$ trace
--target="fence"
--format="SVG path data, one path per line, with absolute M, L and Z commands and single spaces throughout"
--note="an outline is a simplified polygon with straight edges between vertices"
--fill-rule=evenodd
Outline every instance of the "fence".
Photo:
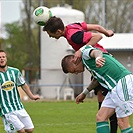
M 61 84 L 44 84 L 40 85 L 36 84 L 29 84 L 31 90 L 33 94 L 38 94 L 40 95 L 42 99 L 46 99 L 59 100 L 74 100 L 78 94 L 77 95 L 76 90 L 75 88 L 78 87 L 86 88 L 89 85 L 79 84 L 75 84 L 67 85 L 67 84 L 62 86 Z M 28 100 L 28 97 L 23 90 L 19 88 L 20 96 L 22 100 Z M 94 91 L 91 91 L 87 96 L 87 98 L 92 98 L 94 95 Z M 79 93 L 80 94 L 82 91 Z

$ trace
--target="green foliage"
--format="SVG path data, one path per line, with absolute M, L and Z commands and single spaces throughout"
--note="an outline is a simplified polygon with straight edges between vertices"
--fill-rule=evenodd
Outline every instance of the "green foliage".
M 27 33 L 29 31 L 26 31 L 22 24 L 17 22 L 13 22 L 15 23 L 7 24 L 5 26 L 5 30 L 7 34 L 7 38 L 2 42 L 2 48 L 7 52 L 8 60 L 8 65 L 19 68 L 21 70 L 23 69 L 28 70 L 38 70 L 40 61 L 39 45 L 38 42 L 37 30 L 33 30 L 34 33 L 32 35 L 32 32 L 30 37 L 31 39 L 30 43 L 28 40 L 29 40 L 29 37 Z M 33 71 L 34 74 L 35 71 Z M 32 72 L 31 74 L 33 75 Z M 33 79 L 34 81 L 34 76 Z
M 4 49 L 6 50 L 8 58 L 8 64 L 12 66 L 17 67 L 20 69 L 24 68 L 25 64 L 26 64 L 26 60 L 28 56 L 28 53 L 25 52 L 26 46 L 27 48 L 26 44 L 25 35 L 23 32 L 23 29 L 21 25 L 18 24 L 20 23 L 14 22 L 14 23 L 8 24 L 5 25 L 5 29 L 7 33 L 7 39 L 5 39 L 4 43 L 3 41 Z

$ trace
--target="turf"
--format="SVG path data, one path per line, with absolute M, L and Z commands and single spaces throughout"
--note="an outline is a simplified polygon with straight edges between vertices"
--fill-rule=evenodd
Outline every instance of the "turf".
M 96 99 L 88 99 L 90 100 L 86 100 L 84 103 L 80 104 L 75 104 L 75 101 L 48 101 L 30 102 L 26 102 L 22 103 L 24 104 L 25 108 L 30 115 L 32 119 L 35 126 L 35 128 L 34 133 L 95 133 L 95 117 L 97 110 L 97 103 Z M 5 132 L 3 128 L 3 124 L 1 120 L 0 121 L 0 133 L 5 133 Z
M 82 104 L 77 105 L 74 101 L 70 101 L 64 102 L 63 101 L 57 102 L 45 102 L 47 101 L 43 102 L 36 103 L 33 105 L 32 106 L 32 112 L 30 111 L 31 109 L 31 104 L 28 105 L 28 103 L 25 104 L 26 109 L 27 109 L 31 116 L 35 126 L 35 133 L 88 133 L 89 130 L 92 133 L 95 131 L 95 115 L 97 111 L 97 103 L 95 103 L 95 107 L 93 107 L 94 102 L 90 101 Z

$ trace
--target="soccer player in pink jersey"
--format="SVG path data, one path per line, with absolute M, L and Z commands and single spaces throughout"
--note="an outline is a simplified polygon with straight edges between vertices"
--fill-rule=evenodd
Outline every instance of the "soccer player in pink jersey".
M 75 62 L 78 62 L 78 60 L 81 60 L 81 53 L 79 49 L 83 46 L 86 45 L 92 45 L 94 47 L 100 48 L 102 51 L 107 52 L 102 46 L 97 43 L 99 41 L 102 39 L 100 35 L 99 37 L 98 34 L 90 32 L 91 31 L 96 31 L 101 33 L 108 37 L 110 37 L 114 35 L 114 32 L 111 30 L 107 30 L 101 26 L 100 25 L 92 24 L 86 24 L 86 22 L 78 23 L 73 23 L 66 26 L 65 27 L 63 21 L 59 18 L 54 16 L 49 19 L 46 24 L 43 28 L 43 31 L 46 31 L 50 37 L 58 39 L 61 37 L 65 37 L 70 45 L 71 45 L 76 52 L 75 53 Z

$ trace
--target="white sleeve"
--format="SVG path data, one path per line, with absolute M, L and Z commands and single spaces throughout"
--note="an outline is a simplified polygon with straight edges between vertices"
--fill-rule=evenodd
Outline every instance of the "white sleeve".
M 94 49 L 96 49 L 89 45 L 84 47 L 83 45 L 82 50 L 82 59 L 83 57 L 86 61 L 87 60 L 91 58 L 90 56 L 90 52 Z
M 20 70 L 18 73 L 17 84 L 19 86 L 20 86 L 24 84 L 25 84 L 25 80 L 21 73 L 20 74 Z

